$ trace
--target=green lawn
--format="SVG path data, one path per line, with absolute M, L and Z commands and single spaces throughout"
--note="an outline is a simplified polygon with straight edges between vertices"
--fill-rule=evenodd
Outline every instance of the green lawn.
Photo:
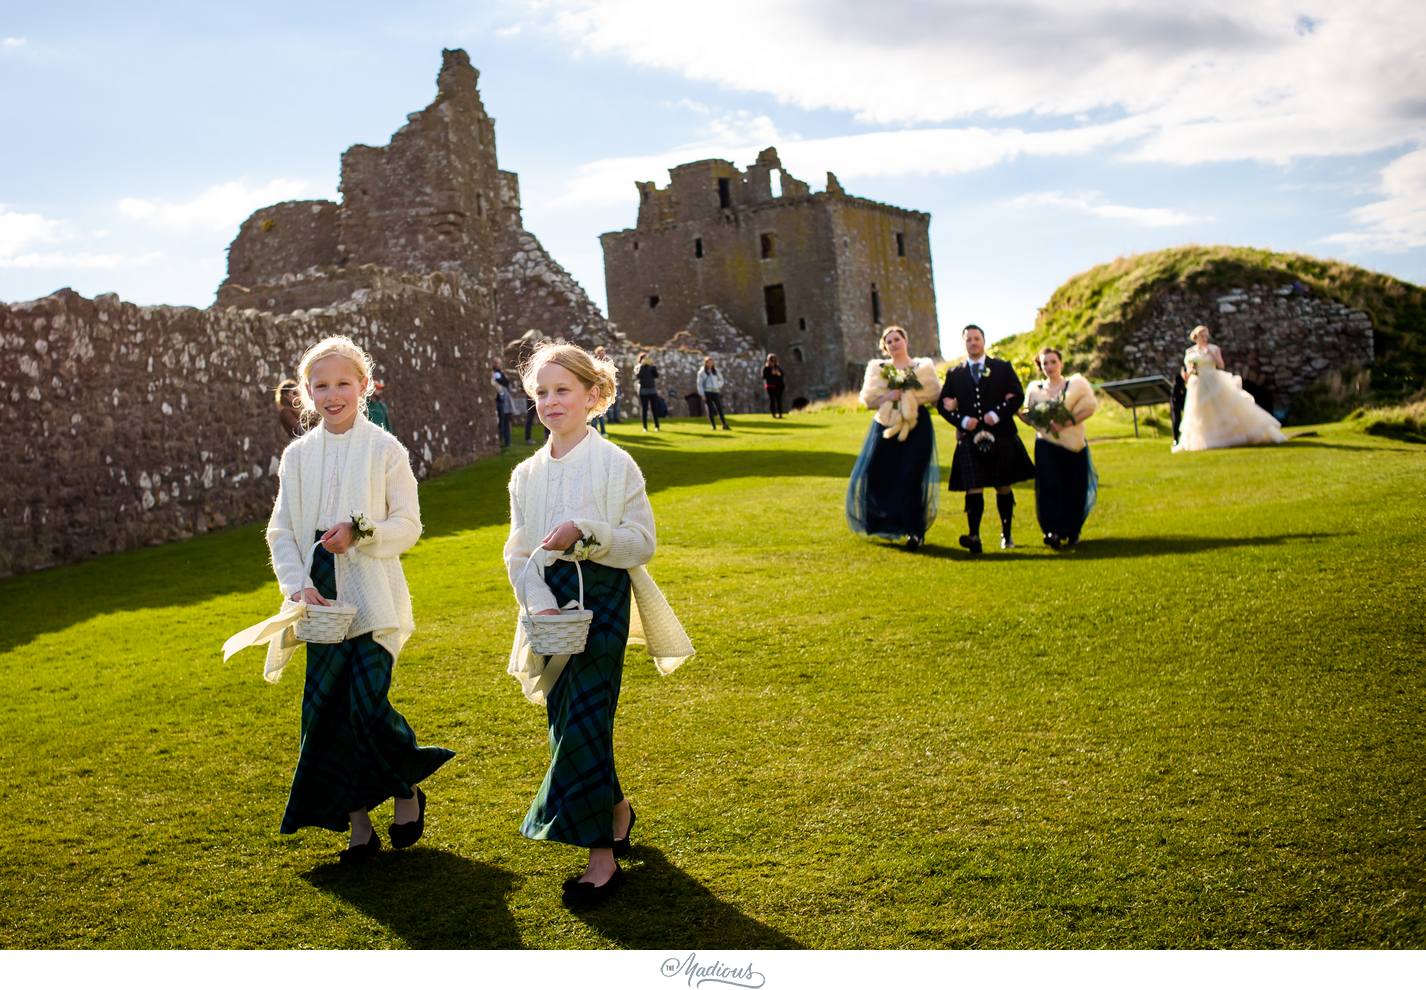
M 1426 449 L 1334 424 L 1280 447 L 1171 456 L 1162 439 L 1129 440 L 1122 415 L 1091 425 L 1102 489 L 1081 548 L 1065 556 L 1038 547 L 1030 490 L 1020 493 L 1019 550 L 970 559 L 952 547 L 962 528 L 959 497 L 949 495 L 920 555 L 849 535 L 842 515 L 843 488 L 868 418 L 835 410 L 778 421 L 738 416 L 729 435 L 685 419 L 651 435 L 622 424 L 613 433 L 645 468 L 659 524 L 660 548 L 651 568 L 700 651 L 677 674 L 660 679 L 641 648 L 630 649 L 619 721 L 620 776 L 640 813 L 629 885 L 613 904 L 579 917 L 559 906 L 559 881 L 576 870 L 578 850 L 523 840 L 516 830 L 546 765 L 544 716 L 503 672 L 515 611 L 500 564 L 510 454 L 424 484 L 425 539 L 405 558 L 419 629 L 398 664 L 393 699 L 425 741 L 459 751 L 430 783 L 427 838 L 355 871 L 334 864 L 342 839 L 331 833 L 276 834 L 297 745 L 302 660 L 276 688 L 262 683 L 260 650 L 221 663 L 222 639 L 277 605 L 259 525 L 0 582 L 5 838 L 0 865 L 0 947 L 943 947 L 1426 947 L 1425 676 Z M 944 472 L 953 440 L 937 423 Z

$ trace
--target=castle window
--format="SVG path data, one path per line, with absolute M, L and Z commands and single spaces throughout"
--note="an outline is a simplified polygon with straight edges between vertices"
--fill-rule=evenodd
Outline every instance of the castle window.
M 781 283 L 764 286 L 764 297 L 766 321 L 768 326 L 780 325 L 786 323 L 786 304 L 784 287 Z
M 765 233 L 760 235 L 760 243 L 761 257 L 765 259 L 776 257 L 776 250 L 775 235 L 771 233 Z
M 660 302 L 660 296 L 656 295 L 652 295 L 648 297 L 648 303 L 651 310 L 657 308 Z
M 882 319 L 881 301 L 875 282 L 871 287 L 871 299 L 872 321 L 875 324 L 880 324 Z
M 896 232 L 895 237 L 897 253 L 898 257 L 906 257 L 904 233 L 900 232 Z
M 800 331 L 805 331 L 807 327 L 806 318 L 799 318 L 798 323 Z
M 482 193 L 477 192 L 476 197 L 476 208 L 477 216 L 483 218 L 485 214 L 483 199 Z
M 731 206 L 731 191 L 730 180 L 727 178 L 718 178 L 717 183 L 720 209 L 729 209 Z
M 770 189 L 770 193 L 773 198 L 781 198 L 783 192 L 782 187 L 782 171 L 779 169 L 773 169 L 769 171 Z
M 696 238 L 694 244 L 694 254 L 695 258 L 702 258 L 704 254 L 703 242 L 701 238 Z
M 805 359 L 802 347 L 798 346 L 794 346 L 791 350 L 792 359 L 797 363 L 803 363 Z
M 632 250 L 636 252 L 639 250 L 639 243 L 637 239 L 632 241 Z

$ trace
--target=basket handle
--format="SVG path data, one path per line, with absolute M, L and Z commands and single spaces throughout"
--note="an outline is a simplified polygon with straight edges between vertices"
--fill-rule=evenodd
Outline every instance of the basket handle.
M 527 560 L 515 589 L 517 601 L 524 610 L 526 617 L 530 617 L 532 614 L 523 593 L 526 577 L 529 568 L 535 561 L 541 550 L 537 549 Z M 582 569 L 578 560 L 573 558 L 563 558 L 557 555 L 553 559 L 571 559 L 575 564 L 577 573 L 579 590 L 578 601 L 580 610 L 584 610 L 584 588 L 582 574 Z M 542 562 L 541 567 L 546 566 Z
M 315 591 L 315 586 L 310 577 L 311 563 L 304 571 L 302 590 L 306 590 L 309 586 Z M 309 551 L 309 560 L 314 559 L 315 553 L 318 548 L 322 546 L 322 541 L 318 540 L 312 546 Z M 304 608 L 307 603 L 303 602 Z

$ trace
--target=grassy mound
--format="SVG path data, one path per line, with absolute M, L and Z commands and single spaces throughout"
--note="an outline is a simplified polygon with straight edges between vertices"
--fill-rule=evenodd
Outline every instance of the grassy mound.
M 1060 347 L 1071 367 L 1086 368 L 1094 378 L 1123 377 L 1130 371 L 1120 348 L 1147 316 L 1158 294 L 1172 287 L 1226 289 L 1255 281 L 1276 287 L 1299 279 L 1317 294 L 1366 312 L 1374 322 L 1376 359 L 1371 376 L 1374 391 L 1383 396 L 1404 396 L 1421 389 L 1426 377 L 1426 288 L 1342 262 L 1242 247 L 1191 245 L 1121 258 L 1074 276 L 1053 293 L 1030 332 L 996 342 L 995 352 L 1028 370 L 1035 352 L 1042 346 Z
M 426 838 L 354 871 L 335 863 L 344 835 L 276 834 L 298 745 L 302 655 L 277 687 L 262 683 L 260 650 L 221 664 L 221 641 L 278 604 L 259 525 L 2 581 L 0 762 L 10 809 L 0 867 L 0 948 L 779 948 L 1426 947 L 1426 666 L 1425 571 L 1382 564 L 1426 556 L 1426 450 L 1336 423 L 1281 446 L 1172 456 L 1164 439 L 1129 440 L 1128 418 L 1107 414 L 1089 422 L 1102 487 L 1080 549 L 1058 556 L 1035 542 L 1033 491 L 1020 486 L 1016 550 L 969 558 L 954 545 L 964 526 L 959 497 L 941 493 L 941 514 L 920 554 L 849 535 L 842 510 L 847 475 L 868 427 L 868 414 L 827 412 L 778 420 L 738 415 L 727 433 L 684 419 L 644 435 L 635 423 L 610 428 L 644 468 L 658 521 L 659 550 L 650 567 L 700 652 L 666 679 L 638 646 L 627 654 L 616 739 L 621 783 L 640 812 L 627 886 L 609 906 L 576 917 L 559 906 L 560 880 L 578 870 L 579 850 L 522 839 L 517 828 L 547 766 L 546 718 L 504 673 L 516 610 L 501 565 L 510 453 L 422 484 L 424 539 L 404 558 L 418 629 L 397 664 L 392 699 L 424 742 L 458 752 L 429 782 Z M 954 439 L 935 419 L 943 471 Z M 390 804 L 372 815 L 384 831 Z

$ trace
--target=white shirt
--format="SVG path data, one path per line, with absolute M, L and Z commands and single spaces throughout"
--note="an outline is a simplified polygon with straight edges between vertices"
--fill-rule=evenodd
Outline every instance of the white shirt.
M 341 481 L 351 447 L 350 440 L 354 430 L 349 429 L 341 434 L 332 434 L 323 425 L 321 441 L 323 448 L 322 487 L 318 524 L 321 529 L 325 530 L 341 522 L 350 521 L 350 515 L 343 512 Z

